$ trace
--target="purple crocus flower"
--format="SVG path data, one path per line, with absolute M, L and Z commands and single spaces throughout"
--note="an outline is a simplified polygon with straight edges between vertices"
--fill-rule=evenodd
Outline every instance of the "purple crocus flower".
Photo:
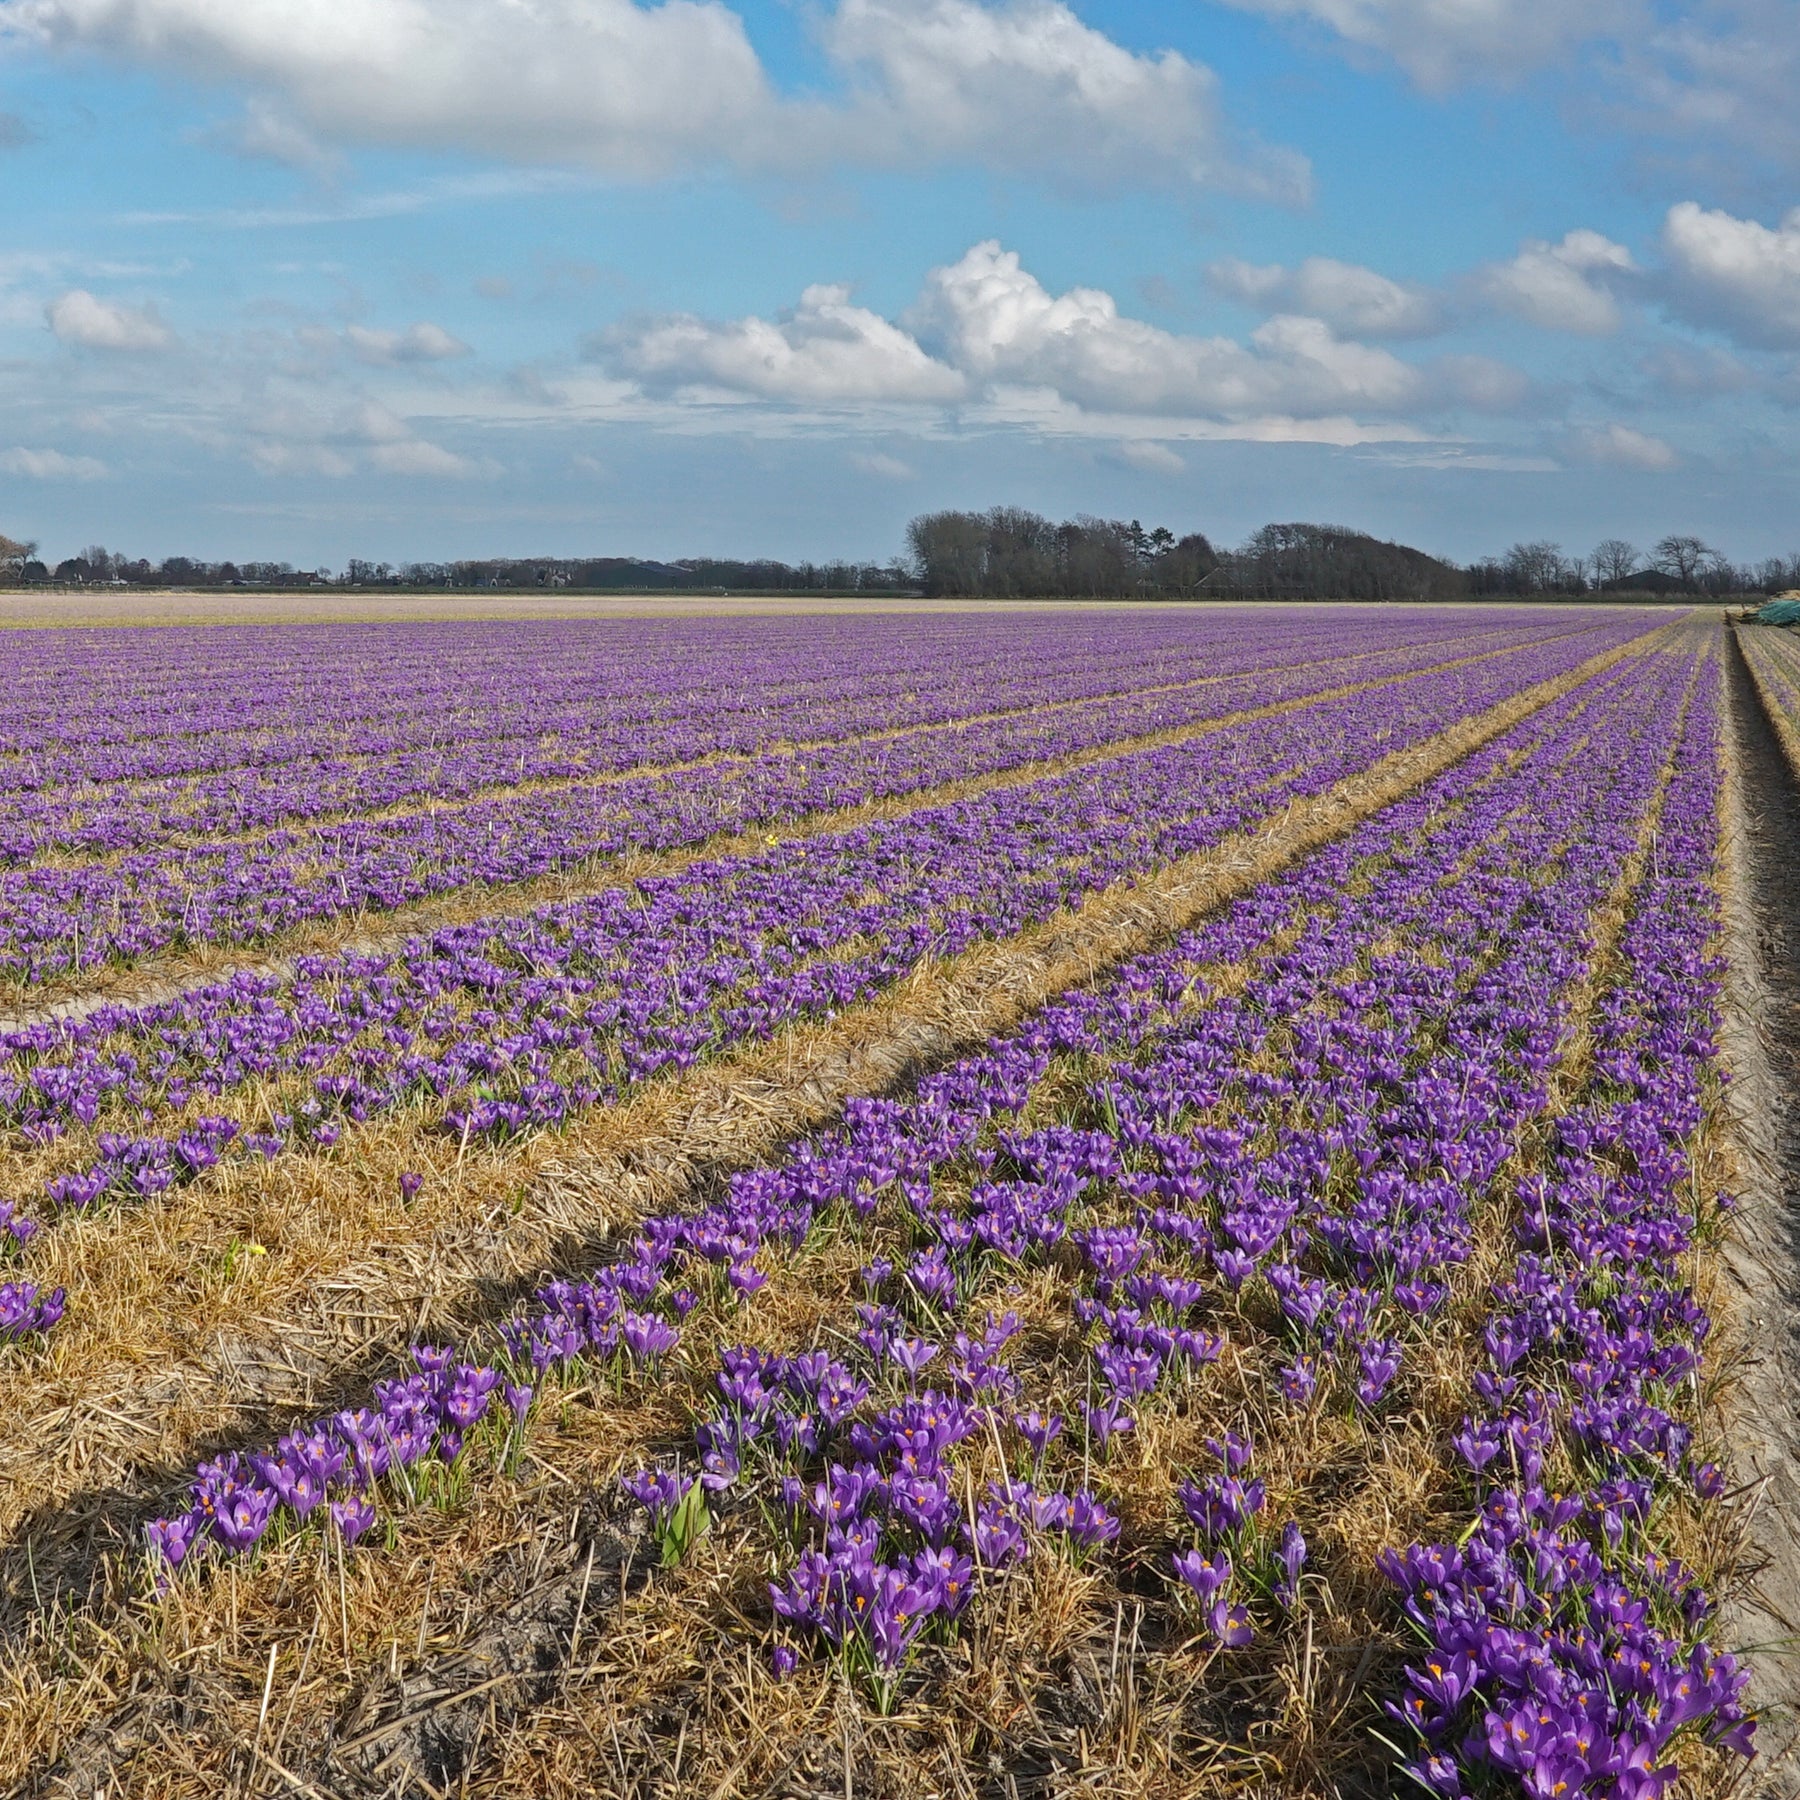
M 1190 1549 L 1176 1554 L 1172 1560 L 1173 1571 L 1205 1606 L 1229 1584 L 1232 1572 L 1230 1559 L 1222 1554 L 1207 1558 L 1197 1550 Z
M 1292 1607 L 1297 1600 L 1299 1579 L 1307 1557 L 1307 1545 L 1297 1522 L 1290 1520 L 1284 1527 L 1277 1554 L 1277 1561 L 1282 1573 L 1276 1584 L 1276 1594 L 1284 1606 Z
M 1316 1358 L 1308 1353 L 1296 1357 L 1280 1371 L 1280 1385 L 1284 1397 L 1292 1403 L 1301 1406 L 1309 1406 L 1318 1392 L 1319 1380 L 1319 1366 Z
M 652 1361 L 671 1351 L 681 1339 L 679 1330 L 657 1316 L 626 1312 L 619 1323 L 620 1336 L 628 1353 L 637 1361 Z
M 909 1377 L 916 1378 L 937 1355 L 940 1347 L 925 1340 L 901 1336 L 894 1339 L 888 1347 L 888 1358 Z
M 146 1527 L 146 1534 L 151 1549 L 171 1568 L 180 1567 L 204 1522 L 204 1515 L 196 1510 L 173 1518 L 151 1521 Z
M 1207 1612 L 1208 1628 L 1220 1645 L 1227 1648 L 1240 1648 L 1252 1641 L 1254 1633 L 1247 1610 L 1240 1606 L 1232 1606 L 1222 1595 L 1213 1601 Z
M 646 1507 L 656 1528 L 661 1528 L 692 1486 L 692 1479 L 671 1470 L 658 1468 L 638 1471 L 621 1479 L 620 1487 L 631 1497 Z
M 1104 1451 L 1113 1436 L 1131 1431 L 1134 1427 L 1134 1419 L 1116 1397 L 1108 1397 L 1097 1404 L 1084 1407 L 1084 1415 L 1089 1429 L 1099 1447 Z
M 1060 1436 L 1064 1428 L 1064 1421 L 1060 1415 L 1047 1416 L 1034 1410 L 1021 1415 L 1015 1415 L 1014 1426 L 1031 1447 L 1035 1458 L 1041 1462 L 1050 1443 Z
M 331 1518 L 345 1544 L 355 1543 L 375 1523 L 376 1515 L 372 1504 L 366 1497 L 358 1495 L 341 1501 L 333 1501 L 329 1508 Z

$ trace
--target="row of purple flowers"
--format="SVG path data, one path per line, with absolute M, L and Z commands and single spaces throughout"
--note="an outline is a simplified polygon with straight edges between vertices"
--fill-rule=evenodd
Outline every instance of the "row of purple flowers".
M 1053 682 L 1030 704 L 999 718 L 891 732 L 876 730 L 894 696 L 881 694 L 856 719 L 862 730 L 842 741 L 762 749 L 751 758 L 444 804 L 493 778 L 474 746 L 446 748 L 439 775 L 409 813 L 280 828 L 242 842 L 199 846 L 163 842 L 165 828 L 127 785 L 82 801 L 83 831 L 99 832 L 106 844 L 149 843 L 129 855 L 0 871 L 0 972 L 27 983 L 184 944 L 253 944 L 305 923 L 391 909 L 463 888 L 515 884 L 625 855 L 687 848 L 717 834 L 786 825 L 814 813 L 915 794 L 951 780 L 1004 774 L 1025 765 L 1320 693 L 1353 680 L 1394 680 L 1464 654 L 1502 655 L 1542 641 L 1543 631 L 1489 631 L 1424 645 L 1400 637 L 1393 620 L 1374 620 L 1349 634 L 1342 660 L 1237 673 L 1209 662 L 1206 680 L 1169 691 L 1126 692 L 1072 704 L 1055 702 Z M 1550 638 L 1564 668 L 1643 629 L 1641 621 L 1608 616 Z M 270 799 L 276 811 L 304 816 L 321 805 L 315 764 L 288 766 L 293 786 Z
M 106 633 L 72 657 L 63 643 L 46 667 L 35 640 L 5 645 L 11 705 L 0 747 L 0 855 L 17 862 L 57 848 L 101 852 L 158 843 L 175 832 L 211 836 L 428 799 L 465 798 L 488 786 L 584 777 L 721 754 L 757 756 L 779 745 L 948 723 L 997 710 L 1026 710 L 1224 675 L 1268 672 L 1408 644 L 1528 641 L 1586 627 L 1570 619 L 1415 614 L 1402 624 L 1382 612 L 1292 621 L 1276 636 L 1244 613 L 1073 619 L 1024 614 L 1004 625 L 972 618 L 828 620 L 594 625 L 293 631 Z
M 1417 1735 L 1413 1771 L 1432 1792 L 1461 1800 L 1481 1770 L 1511 1771 L 1530 1795 L 1605 1794 L 1620 1800 L 1655 1800 L 1679 1778 L 1678 1741 L 1687 1734 L 1748 1754 L 1755 1725 L 1743 1709 L 1748 1670 L 1708 1642 L 1715 1602 L 1667 1547 L 1672 1516 L 1719 1499 L 1724 1477 L 1693 1454 L 1692 1397 L 1710 1322 L 1692 1290 L 1693 1257 L 1722 1231 L 1730 1196 L 1698 1194 L 1688 1148 L 1703 1124 L 1718 1041 L 1721 964 L 1708 951 L 1718 929 L 1719 679 L 1713 668 L 1695 701 L 1657 823 L 1654 851 L 1619 946 L 1620 972 L 1596 1014 L 1591 1078 L 1559 1117 L 1546 1161 L 1517 1184 L 1517 1263 L 1493 1292 L 1474 1411 L 1455 1440 L 1483 1500 L 1470 1530 L 1456 1543 L 1409 1547 L 1387 1563 L 1427 1649 L 1394 1713 Z

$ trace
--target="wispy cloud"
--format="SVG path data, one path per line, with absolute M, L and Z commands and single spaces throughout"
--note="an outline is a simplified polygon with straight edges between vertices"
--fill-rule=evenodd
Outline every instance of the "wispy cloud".
M 36 481 L 93 481 L 103 478 L 108 472 L 105 464 L 96 458 L 84 455 L 69 455 L 53 449 L 15 447 L 0 451 L 0 472 Z

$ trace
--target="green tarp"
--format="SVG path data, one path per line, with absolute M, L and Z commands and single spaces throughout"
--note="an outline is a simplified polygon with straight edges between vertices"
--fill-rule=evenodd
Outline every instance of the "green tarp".
M 1769 602 L 1749 616 L 1750 621 L 1761 624 L 1784 626 L 1800 625 L 1800 600 L 1783 599 Z

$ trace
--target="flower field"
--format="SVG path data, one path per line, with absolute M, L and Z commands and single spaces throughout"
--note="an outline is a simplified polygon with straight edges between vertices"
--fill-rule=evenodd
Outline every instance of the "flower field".
M 1735 664 L 1800 718 L 1800 664 L 1701 615 L 1605 609 L 1253 608 L 20 634 L 0 651 L 17 704 L 0 737 L 0 1365 L 10 1404 L 0 1416 L 0 1780 L 31 1794 L 1561 1795 L 1755 1792 L 1783 1724 L 1734 1612 L 1755 1542 L 1730 1420 L 1744 1331 L 1718 1274 L 1741 1207 L 1722 1038 Z
M 1789 630 L 1747 630 L 1739 634 L 1745 660 L 1775 734 L 1791 764 L 1800 770 L 1800 645 Z

